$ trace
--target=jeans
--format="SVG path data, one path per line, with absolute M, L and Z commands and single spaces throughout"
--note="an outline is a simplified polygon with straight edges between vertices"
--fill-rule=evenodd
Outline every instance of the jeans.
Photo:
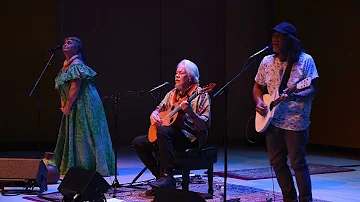
M 287 156 L 290 160 L 290 165 L 294 172 L 297 185 L 299 192 L 299 202 L 312 202 L 312 194 L 311 181 L 308 167 L 305 159 L 306 153 L 306 146 L 308 142 L 309 135 L 308 130 L 300 131 L 291 131 L 278 128 L 272 125 L 270 125 L 266 132 L 266 141 L 270 163 L 275 172 L 278 183 L 282 191 L 282 194 L 285 202 L 297 201 L 297 193 L 294 184 L 293 178 L 287 163 Z

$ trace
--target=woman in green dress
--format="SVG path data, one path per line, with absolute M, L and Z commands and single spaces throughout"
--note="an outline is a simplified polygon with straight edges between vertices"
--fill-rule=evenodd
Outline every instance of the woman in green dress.
M 69 168 L 75 167 L 99 172 L 103 176 L 109 176 L 114 174 L 114 156 L 111 139 L 103 105 L 94 83 L 94 77 L 97 73 L 84 63 L 82 55 L 82 44 L 79 38 L 75 37 L 69 37 L 64 39 L 64 43 L 62 50 L 66 58 L 62 68 L 55 79 L 55 89 L 57 89 L 60 95 L 61 105 L 61 110 L 63 114 L 59 131 L 54 157 L 56 164 L 60 170 L 60 174 L 65 175 Z

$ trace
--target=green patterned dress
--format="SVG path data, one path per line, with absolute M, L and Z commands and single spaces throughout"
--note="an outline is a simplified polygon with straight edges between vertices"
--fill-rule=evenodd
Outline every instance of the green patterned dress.
M 114 174 L 114 156 L 111 139 L 105 114 L 102 102 L 94 84 L 94 77 L 97 73 L 84 64 L 73 64 L 64 72 L 60 71 L 58 75 L 55 79 L 55 88 L 59 91 L 61 98 L 66 102 L 69 93 L 71 81 L 75 79 L 81 79 L 81 86 L 77 97 L 68 116 L 63 115 L 56 145 L 54 158 L 61 174 L 65 175 L 69 168 L 74 167 L 97 171 L 103 176 L 109 176 Z

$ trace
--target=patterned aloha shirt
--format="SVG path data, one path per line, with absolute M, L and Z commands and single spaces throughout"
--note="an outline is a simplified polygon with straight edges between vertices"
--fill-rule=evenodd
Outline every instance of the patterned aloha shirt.
M 210 126 L 211 115 L 210 110 L 210 97 L 207 92 L 199 95 L 191 101 L 190 105 L 193 109 L 193 111 L 204 119 L 207 124 L 207 130 L 203 131 L 197 131 L 197 128 L 188 115 L 189 114 L 185 114 L 185 118 L 183 126 L 181 127 L 183 132 L 191 142 L 195 141 L 197 139 L 198 133 L 205 133 L 206 138 L 208 134 L 208 129 Z M 171 107 L 171 101 L 172 101 L 175 94 L 176 94 L 179 99 L 180 97 L 179 95 L 178 97 L 178 92 L 174 87 L 174 89 L 168 92 L 165 96 L 161 103 L 157 106 L 157 108 L 161 113 L 161 111 L 165 111 Z M 202 89 L 198 86 L 196 90 Z
M 312 100 L 307 101 L 303 102 L 292 101 L 288 102 L 282 102 L 278 105 L 271 123 L 275 126 L 282 129 L 296 131 L 300 131 L 304 130 L 308 128 L 310 124 L 310 114 L 311 110 Z M 266 86 L 269 94 L 272 95 L 278 90 L 282 78 L 284 73 L 287 66 L 287 61 L 282 62 L 273 54 L 264 57 L 259 67 L 255 80 L 259 85 Z M 298 62 L 293 65 L 287 85 L 287 87 L 295 85 L 300 81 L 308 77 L 312 80 L 319 77 L 314 60 L 309 54 L 303 52 L 300 56 Z

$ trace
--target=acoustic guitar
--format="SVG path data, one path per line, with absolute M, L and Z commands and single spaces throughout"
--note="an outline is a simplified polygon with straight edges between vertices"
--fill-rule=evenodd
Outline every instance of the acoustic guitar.
M 159 117 L 161 118 L 162 122 L 162 126 L 169 126 L 175 124 L 180 126 L 183 122 L 185 117 L 185 113 L 182 111 L 180 106 L 179 106 L 183 100 L 179 100 L 181 101 L 175 103 L 165 111 L 159 112 Z M 194 92 L 187 100 L 188 104 L 189 103 L 199 95 L 202 94 L 209 92 L 214 88 L 216 84 L 215 83 L 211 83 L 197 91 Z M 156 141 L 157 137 L 157 128 L 155 125 L 151 124 L 149 128 L 148 134 L 148 138 L 150 142 L 152 142 Z
M 273 95 L 265 94 L 263 95 L 263 99 L 264 103 L 268 106 L 267 111 L 268 109 L 266 116 L 262 116 L 257 112 L 256 111 L 255 120 L 255 128 L 257 132 L 264 132 L 272 121 L 274 115 L 277 108 L 277 105 L 281 103 L 282 101 L 278 92 L 277 90 Z M 312 78 L 308 77 L 301 81 L 296 84 L 296 85 L 289 88 L 288 95 L 291 95 L 294 91 L 304 89 L 310 86 L 311 84 L 311 79 Z

